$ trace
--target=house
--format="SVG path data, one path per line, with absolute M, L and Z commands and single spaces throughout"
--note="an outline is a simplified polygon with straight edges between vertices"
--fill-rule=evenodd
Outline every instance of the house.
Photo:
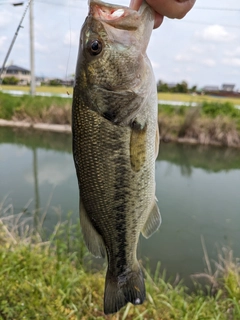
M 75 78 L 71 77 L 67 79 L 53 78 L 42 78 L 41 83 L 45 85 L 56 86 L 66 86 L 73 87 L 74 83 L 74 79 Z
M 202 88 L 203 93 L 204 92 L 215 92 L 219 91 L 219 87 L 217 86 L 211 85 L 209 85 Z
M 233 84 L 223 84 L 222 87 L 222 91 L 233 92 L 234 90 L 235 85 Z
M 5 67 L 2 75 L 2 78 L 9 77 L 14 77 L 18 79 L 19 79 L 18 85 L 26 85 L 30 83 L 31 79 L 31 72 L 28 70 L 18 66 L 14 65 L 10 65 L 10 66 Z

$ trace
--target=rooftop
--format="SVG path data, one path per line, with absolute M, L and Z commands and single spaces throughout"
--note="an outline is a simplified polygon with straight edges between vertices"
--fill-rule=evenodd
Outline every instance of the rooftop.
M 14 65 L 10 65 L 6 67 L 5 66 L 4 70 L 9 71 L 13 71 L 26 72 L 30 73 L 30 70 L 28 70 L 24 68 Z

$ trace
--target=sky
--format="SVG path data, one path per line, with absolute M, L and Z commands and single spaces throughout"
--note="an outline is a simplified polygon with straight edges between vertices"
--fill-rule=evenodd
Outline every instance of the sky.
M 235 89 L 240 90 L 240 4 L 239 0 L 197 0 L 193 9 L 181 20 L 165 18 L 161 27 L 153 31 L 147 52 L 152 64 L 155 75 L 156 81 L 161 80 L 168 83 L 176 83 L 184 80 L 191 86 L 196 85 L 201 88 L 207 85 L 222 86 L 222 84 L 235 84 Z M 34 16 L 34 37 L 35 59 L 35 70 L 36 76 L 66 79 L 70 75 L 75 73 L 80 31 L 88 11 L 88 0 L 34 0 L 33 10 Z M 11 4 L 20 0 L 0 0 L 0 66 L 2 64 L 27 4 L 25 0 L 23 6 L 15 6 Z M 14 64 L 30 70 L 29 12 L 28 11 L 8 60 L 8 64 Z M 109 0 L 110 3 L 128 5 L 130 0 Z

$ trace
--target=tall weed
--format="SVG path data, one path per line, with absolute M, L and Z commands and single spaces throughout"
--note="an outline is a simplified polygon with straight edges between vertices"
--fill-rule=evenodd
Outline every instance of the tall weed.
M 154 278 L 146 272 L 146 285 L 147 299 L 143 305 L 135 306 L 129 304 L 116 314 L 112 316 L 104 316 L 103 308 L 104 274 L 100 272 L 95 273 L 87 272 L 82 263 L 85 253 L 79 254 L 79 247 L 83 246 L 78 227 L 72 226 L 70 215 L 65 223 L 59 223 L 56 227 L 48 241 L 43 242 L 40 230 L 31 229 L 31 221 L 25 221 L 25 226 L 22 220 L 14 217 L 7 219 L 5 214 L 11 212 L 12 206 L 6 207 L 2 204 L 0 208 L 1 214 L 5 209 L 4 218 L 0 224 L 0 263 L 1 267 L 0 274 L 0 319 L 12 320 L 33 319 L 71 320 L 90 319 L 110 319 L 115 320 L 152 319 L 161 320 L 184 319 L 188 320 L 217 319 L 221 320 L 240 319 L 239 297 L 239 276 L 240 272 L 238 262 L 233 259 L 231 254 L 225 259 L 222 255 L 215 267 L 221 271 L 220 278 L 215 278 L 217 285 L 214 295 L 208 294 L 201 291 L 194 293 L 188 293 L 185 287 L 179 281 L 174 285 L 169 283 L 160 269 L 159 263 Z M 217 274 L 208 266 L 211 278 Z M 21 228 L 26 232 L 18 233 Z M 6 240 L 1 242 L 1 238 Z
M 206 115 L 210 116 L 214 118 L 218 116 L 228 116 L 232 118 L 235 118 L 240 117 L 240 110 L 236 109 L 232 103 L 228 102 L 221 103 L 217 102 L 210 102 L 212 103 L 207 102 L 203 102 L 202 105 L 202 113 Z

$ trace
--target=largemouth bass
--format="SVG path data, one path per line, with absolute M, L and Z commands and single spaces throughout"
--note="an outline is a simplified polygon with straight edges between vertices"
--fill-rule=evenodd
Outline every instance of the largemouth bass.
M 140 232 L 148 239 L 158 228 L 161 222 L 160 214 L 155 197 L 155 160 L 158 153 L 159 139 L 157 120 L 157 98 L 156 85 L 151 65 L 145 53 L 153 27 L 154 19 L 154 14 L 151 8 L 144 2 L 138 12 L 127 7 L 108 4 L 99 1 L 89 0 L 89 13 L 83 26 L 81 32 L 73 99 L 72 121 L 73 139 L 73 153 L 80 191 L 80 221 L 84 240 L 90 252 L 97 257 L 107 256 L 108 266 L 105 283 L 104 304 L 104 314 L 114 313 L 129 302 L 136 305 L 142 304 L 145 299 L 145 286 L 142 272 L 138 262 L 136 252 Z

